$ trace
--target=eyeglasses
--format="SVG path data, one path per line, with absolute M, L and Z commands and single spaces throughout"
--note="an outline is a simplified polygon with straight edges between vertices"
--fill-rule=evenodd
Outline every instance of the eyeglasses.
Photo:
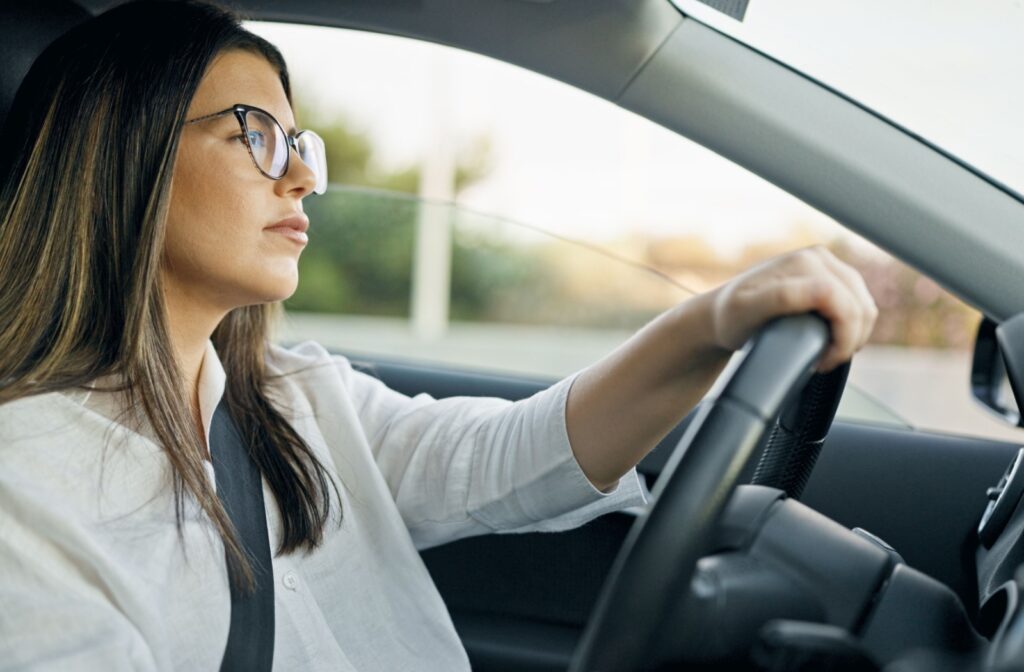
M 224 110 L 186 121 L 187 125 L 234 113 L 242 131 L 241 137 L 255 165 L 261 174 L 273 180 L 279 180 L 288 172 L 290 157 L 290 148 L 294 148 L 299 157 L 314 173 L 316 181 L 313 191 L 318 194 L 325 193 L 327 186 L 327 171 L 325 145 L 321 137 L 311 130 L 300 131 L 295 136 L 287 135 L 279 122 L 269 113 L 259 108 L 243 104 L 236 104 Z

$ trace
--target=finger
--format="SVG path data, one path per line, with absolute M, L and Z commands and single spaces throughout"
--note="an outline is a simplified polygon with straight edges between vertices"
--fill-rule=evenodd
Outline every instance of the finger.
M 857 298 L 845 284 L 833 278 L 830 282 L 823 284 L 828 290 L 814 308 L 829 321 L 831 332 L 831 344 L 819 361 L 818 370 L 822 372 L 830 371 L 841 363 L 850 359 L 858 347 L 863 327 L 862 327 Z
M 761 290 L 752 294 L 750 298 L 750 308 L 753 321 L 760 324 L 778 316 L 811 312 L 831 290 L 826 280 L 805 274 L 804 276 L 785 276 L 765 283 Z
M 877 306 L 861 274 L 851 266 L 840 260 L 826 249 L 822 248 L 822 254 L 818 257 L 827 267 L 835 273 L 854 294 L 860 308 L 861 316 L 862 330 L 857 341 L 857 351 L 867 343 L 873 330 L 878 314 Z
M 836 258 L 828 249 L 822 246 L 818 246 L 811 248 L 805 248 L 808 254 L 804 258 L 807 270 L 813 273 L 824 272 L 831 280 L 840 284 L 851 299 L 850 303 L 843 302 L 848 311 L 838 318 L 853 326 L 849 329 L 853 336 L 853 346 L 848 352 L 841 350 L 843 344 L 839 344 L 827 354 L 825 366 L 829 368 L 845 360 L 848 353 L 849 357 L 864 344 L 869 336 L 873 327 L 873 319 L 874 303 L 866 289 L 862 279 L 856 271 Z
M 851 356 L 855 348 L 861 329 L 856 299 L 850 289 L 831 273 L 823 274 L 819 271 L 816 275 L 805 275 L 779 280 L 766 290 L 761 302 L 769 316 L 816 311 L 828 321 L 830 328 L 830 344 L 819 359 L 818 370 L 824 372 L 831 370 Z
M 816 275 L 785 276 L 773 282 L 766 283 L 760 291 L 751 294 L 744 312 L 752 325 L 761 325 L 774 317 L 816 311 L 829 322 L 831 337 L 829 345 L 819 359 L 818 370 L 823 372 L 832 369 L 851 353 L 859 328 L 858 323 L 849 317 L 855 307 L 852 293 L 841 281 L 829 275 L 823 277 L 820 273 Z
M 723 346 L 735 350 L 742 346 L 754 332 L 770 320 L 780 315 L 795 314 L 812 310 L 816 300 L 814 293 L 817 283 L 811 278 L 792 275 L 775 278 L 753 277 L 737 286 L 728 287 L 718 303 L 715 320 L 720 326 L 719 337 Z

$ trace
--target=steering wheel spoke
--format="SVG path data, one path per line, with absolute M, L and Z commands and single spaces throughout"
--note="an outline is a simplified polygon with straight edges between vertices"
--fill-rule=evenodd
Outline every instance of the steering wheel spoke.
M 704 404 L 678 444 L 652 491 L 653 506 L 634 523 L 612 568 L 576 652 L 570 671 L 615 670 L 640 670 L 649 666 L 650 647 L 674 606 L 689 589 L 698 561 L 714 547 L 717 523 L 742 474 L 786 400 L 801 390 L 813 374 L 813 367 L 829 342 L 828 324 L 818 315 L 809 314 L 780 318 L 767 325 L 749 342 L 744 358 L 735 360 L 723 374 L 725 383 L 718 397 Z

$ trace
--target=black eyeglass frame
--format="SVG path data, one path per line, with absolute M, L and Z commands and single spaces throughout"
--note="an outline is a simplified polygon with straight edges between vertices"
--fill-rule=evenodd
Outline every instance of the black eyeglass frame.
M 233 113 L 241 128 L 243 141 L 254 165 L 260 173 L 269 179 L 277 181 L 283 178 L 288 172 L 290 165 L 291 150 L 295 150 L 296 155 L 305 163 L 300 154 L 297 145 L 299 136 L 308 133 L 319 138 L 318 134 L 308 129 L 300 131 L 293 136 L 286 133 L 279 121 L 272 114 L 261 108 L 247 104 L 237 103 L 223 110 L 185 121 L 185 125 L 188 125 Z M 246 114 L 251 111 L 259 112 L 267 116 L 275 125 L 279 129 L 289 148 L 286 154 L 284 166 L 281 175 L 275 177 L 262 169 L 253 152 L 249 138 L 249 130 L 246 120 Z M 319 167 L 309 166 L 311 170 L 317 171 Z M 318 190 L 314 190 L 318 195 L 324 192 Z

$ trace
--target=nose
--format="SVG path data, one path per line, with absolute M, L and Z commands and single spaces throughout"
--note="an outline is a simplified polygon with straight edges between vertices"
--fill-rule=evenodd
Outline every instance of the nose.
M 283 195 L 290 195 L 302 198 L 313 192 L 317 182 L 315 172 L 301 158 L 294 147 L 289 147 L 290 154 L 287 172 L 281 180 L 277 181 L 276 185 Z

